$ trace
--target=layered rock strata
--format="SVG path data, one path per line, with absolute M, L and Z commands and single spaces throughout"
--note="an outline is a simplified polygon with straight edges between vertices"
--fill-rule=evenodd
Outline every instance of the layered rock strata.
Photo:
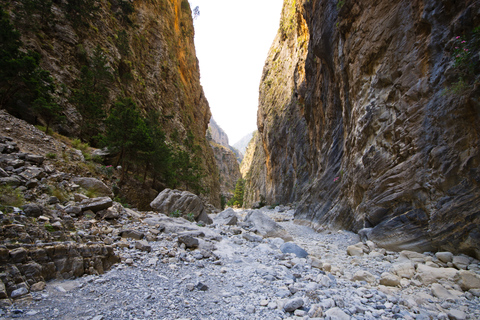
M 333 227 L 358 231 L 364 228 L 363 235 L 386 248 L 424 251 L 440 249 L 480 256 L 480 242 L 479 133 L 479 91 L 476 85 L 457 93 L 450 89 L 457 78 L 453 54 L 457 36 L 469 35 L 480 22 L 478 1 L 400 1 L 394 2 L 317 0 L 296 2 L 286 0 L 284 6 L 279 31 L 267 59 L 261 83 L 258 122 L 259 136 L 256 141 L 254 158 L 246 184 L 247 202 L 251 204 L 264 195 L 269 203 L 299 201 L 295 216 L 298 221 L 318 228 Z

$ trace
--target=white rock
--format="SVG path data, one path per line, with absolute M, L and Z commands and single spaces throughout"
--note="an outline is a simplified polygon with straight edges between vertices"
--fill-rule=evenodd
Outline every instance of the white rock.
M 431 287 L 432 293 L 435 296 L 440 299 L 457 299 L 455 298 L 457 297 L 452 294 L 444 287 L 440 284 L 436 283 L 433 283 Z
M 448 315 L 451 320 L 465 320 L 466 318 L 466 314 L 462 311 L 456 309 L 452 309 L 448 311 Z
M 326 318 L 326 319 L 335 320 L 350 320 L 351 318 L 351 317 L 338 307 L 337 307 L 329 309 L 325 312 Z
M 441 279 L 453 280 L 459 271 L 453 268 L 435 268 L 431 267 L 421 264 L 417 265 L 417 270 L 416 279 L 420 280 L 424 285 L 428 285 L 436 282 Z
M 388 272 L 385 272 L 381 274 L 380 284 L 383 285 L 388 286 L 392 286 L 394 287 L 400 285 L 400 278 L 397 276 Z
M 462 270 L 460 270 L 457 274 L 454 280 L 462 289 L 462 290 L 467 291 L 471 289 L 480 289 L 480 276 L 470 271 Z
M 375 278 L 370 272 L 363 270 L 359 270 L 353 275 L 352 280 L 353 281 L 365 281 L 368 283 L 375 283 L 376 279 Z
M 453 260 L 453 254 L 450 252 L 438 252 L 434 254 L 439 260 L 445 263 L 452 262 Z
M 411 279 L 413 278 L 415 274 L 415 270 L 414 265 L 412 262 L 406 261 L 408 262 L 402 262 L 393 264 L 392 267 L 392 272 L 396 274 L 400 277 L 402 278 Z

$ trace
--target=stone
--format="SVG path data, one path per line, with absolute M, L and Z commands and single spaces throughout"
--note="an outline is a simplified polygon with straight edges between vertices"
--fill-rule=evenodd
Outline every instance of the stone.
M 433 283 L 431 286 L 432 295 L 440 299 L 445 299 L 443 300 L 450 299 L 456 299 L 457 297 L 452 294 L 444 287 L 440 284 L 437 283 Z
M 341 309 L 337 307 L 335 307 L 325 311 L 325 313 L 326 319 L 335 320 L 349 320 L 351 319 L 349 315 L 347 314 Z
M 452 264 L 458 269 L 460 270 L 461 269 L 466 270 L 469 264 L 470 264 L 470 260 L 468 257 L 464 256 L 454 256 L 452 260 Z
M 392 265 L 392 272 L 398 275 L 399 277 L 403 278 L 412 279 L 415 275 L 415 268 L 413 263 L 411 262 L 399 262 L 401 263 L 396 263 Z
M 467 315 L 463 311 L 456 309 L 451 309 L 449 310 L 448 311 L 448 316 L 450 320 L 463 320 L 467 319 Z
M 400 252 L 399 260 L 404 260 L 402 261 L 409 260 L 415 262 L 421 263 L 425 263 L 426 261 L 426 256 L 423 254 L 417 252 L 406 250 L 404 250 Z
M 198 282 L 195 287 L 197 288 L 195 289 L 202 291 L 206 291 L 208 290 L 208 286 L 205 284 L 201 282 Z
M 152 251 L 152 247 L 149 245 L 147 241 L 141 240 L 135 242 L 135 248 L 141 251 L 150 252 Z
M 26 180 L 39 179 L 43 178 L 45 176 L 44 171 L 42 168 L 34 167 L 28 167 L 21 173 L 19 175 Z
M 21 263 L 25 261 L 27 257 L 27 251 L 25 248 L 21 247 L 16 249 L 10 250 L 9 255 L 11 260 L 16 263 Z
M 25 295 L 29 292 L 27 288 L 23 287 L 21 287 L 17 289 L 13 291 L 12 291 L 11 295 L 10 295 L 12 299 L 18 298 Z
M 232 208 L 227 208 L 227 209 L 219 213 L 213 220 L 213 224 L 220 225 L 236 225 L 238 221 L 238 218 L 235 212 Z
M 4 299 L 8 297 L 7 293 L 6 288 L 3 282 L 0 279 L 0 299 Z
M 37 218 L 43 214 L 43 210 L 44 210 L 42 206 L 38 204 L 34 203 L 30 203 L 22 206 L 22 210 L 24 211 L 26 216 L 30 217 L 34 217 Z
M 397 276 L 388 272 L 385 272 L 381 274 L 381 277 L 379 283 L 382 285 L 389 286 L 393 286 L 393 287 L 401 285 L 400 284 L 400 278 Z
M 453 254 L 450 252 L 438 252 L 434 254 L 439 260 L 445 263 L 452 262 L 453 260 Z
M 315 268 L 322 269 L 323 267 L 323 262 L 319 259 L 315 257 L 311 257 L 310 260 L 311 258 L 310 262 L 312 267 Z
M 364 252 L 362 248 L 356 245 L 351 245 L 347 247 L 347 254 L 351 256 L 363 256 Z
M 364 270 L 359 270 L 353 275 L 352 280 L 353 281 L 364 281 L 368 283 L 375 283 L 376 281 L 375 277 L 369 272 Z
M 41 165 L 44 161 L 44 157 L 40 155 L 28 154 L 25 156 L 25 160 L 31 162 L 35 163 L 39 165 Z
M 295 299 L 291 299 L 286 302 L 283 308 L 286 312 L 292 312 L 301 307 L 304 305 L 304 300 L 301 298 L 293 298 Z
M 199 240 L 189 235 L 183 235 L 178 237 L 178 243 L 180 244 L 184 243 L 187 248 L 197 248 L 199 245 Z
M 457 274 L 458 270 L 451 268 L 435 268 L 431 267 L 421 264 L 417 265 L 417 272 L 415 278 L 422 282 L 425 285 L 427 285 L 438 282 L 439 279 L 453 280 Z
M 111 198 L 109 197 L 98 197 L 100 198 L 95 198 L 87 199 L 82 201 L 79 206 L 84 212 L 90 210 L 94 212 L 98 212 L 98 211 L 106 209 L 112 206 L 113 202 Z
M 460 286 L 462 290 L 467 291 L 473 289 L 480 289 L 480 276 L 476 274 L 473 272 L 465 270 L 460 270 L 455 276 L 454 281 Z
M 196 195 L 187 191 L 173 190 L 167 188 L 158 194 L 156 198 L 149 205 L 155 210 L 163 213 L 167 215 L 177 210 L 182 213 L 185 214 L 193 213 L 196 222 L 201 221 L 207 224 L 211 224 L 212 222 L 205 209 L 203 201 Z
M 82 212 L 82 208 L 79 206 L 68 206 L 65 208 L 65 212 L 71 215 L 75 216 L 79 216 Z
M 282 252 L 283 253 L 292 253 L 296 255 L 297 257 L 302 258 L 306 258 L 308 255 L 308 253 L 302 248 L 294 243 L 290 242 L 285 242 L 280 248 L 280 249 Z
M 138 240 L 140 240 L 144 238 L 144 233 L 136 230 L 124 230 L 119 233 L 121 237 L 126 238 L 130 238 Z
M 244 223 L 264 237 L 277 237 L 281 238 L 286 241 L 293 241 L 292 237 L 277 223 L 267 216 L 260 211 L 262 210 L 250 210 L 244 219 Z
M 30 291 L 33 292 L 41 291 L 45 289 L 46 287 L 46 283 L 44 281 L 40 281 L 40 282 L 35 283 L 31 286 Z
M 97 197 L 113 197 L 113 193 L 109 187 L 106 184 L 99 180 L 95 178 L 83 177 L 77 177 L 72 180 L 73 184 L 74 183 L 89 191 L 94 193 Z
M 116 208 L 115 205 L 104 210 L 98 211 L 96 215 L 103 219 L 115 219 L 119 218 L 120 214 L 118 208 Z

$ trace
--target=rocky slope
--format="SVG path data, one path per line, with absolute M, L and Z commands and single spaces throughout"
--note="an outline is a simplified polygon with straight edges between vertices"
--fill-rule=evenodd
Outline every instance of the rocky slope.
M 207 138 L 209 138 L 219 144 L 225 147 L 229 148 L 229 142 L 227 134 L 223 131 L 223 130 L 215 121 L 213 117 L 210 120 L 207 134 Z
M 73 4 L 62 1 L 45 2 L 42 6 L 29 6 L 30 1 L 0 1 L 4 8 L 9 11 L 16 28 L 20 31 L 22 40 L 26 48 L 41 53 L 41 64 L 44 69 L 50 72 L 57 86 L 58 103 L 63 107 L 66 118 L 64 123 L 55 123 L 54 128 L 61 133 L 69 135 L 77 135 L 82 118 L 72 99 L 73 93 L 78 88 L 82 65 L 88 65 L 99 47 L 106 60 L 107 68 L 114 78 L 108 82 L 107 104 L 111 104 L 119 96 L 129 96 L 142 110 L 144 116 L 158 111 L 162 128 L 173 141 L 182 142 L 189 133 L 193 134 L 195 142 L 200 148 L 196 155 L 201 160 L 205 175 L 203 182 L 204 189 L 209 191 L 207 196 L 212 204 L 220 205 L 219 195 L 220 191 L 213 154 L 205 138 L 205 135 L 211 115 L 208 104 L 199 81 L 199 69 L 193 40 L 194 32 L 190 6 L 187 0 L 121 1 L 78 1 Z M 40 119 L 34 119 L 29 108 L 21 111 L 10 110 L 13 114 L 32 122 Z M 91 2 L 99 7 L 94 10 L 81 11 L 82 6 L 88 7 Z
M 316 0 L 295 2 L 286 0 L 279 31 L 266 62 L 261 84 L 258 117 L 259 137 L 256 141 L 254 158 L 247 181 L 247 200 L 251 205 L 263 193 L 269 203 L 299 201 L 295 216 L 297 220 L 318 228 L 341 227 L 356 231 L 366 228 L 362 234 L 382 246 L 393 249 L 411 249 L 420 251 L 443 249 L 480 256 L 479 204 L 480 194 L 478 175 L 479 166 L 478 85 L 474 83 L 460 91 L 450 90 L 459 75 L 453 54 L 461 42 L 456 40 L 462 36 L 469 40 L 475 27 L 479 25 L 479 1 L 401 1 L 393 2 Z M 473 61 L 479 52 L 471 52 Z
M 311 228 L 292 224 L 293 210 L 288 207 L 280 206 L 274 209 L 232 211 L 227 215 L 236 219 L 206 228 L 200 227 L 183 219 L 174 219 L 148 213 L 141 213 L 135 222 L 119 219 L 131 233 L 115 242 L 115 251 L 122 261 L 100 276 L 90 275 L 73 280 L 48 282 L 44 287 L 14 300 L 14 305 L 0 309 L 0 316 L 8 318 L 43 319 L 47 318 L 132 319 L 356 319 L 360 320 L 381 319 L 476 319 L 480 316 L 480 268 L 479 261 L 462 255 L 455 256 L 448 252 L 418 254 L 409 250 L 398 253 L 375 247 L 373 243 L 357 243 L 359 236 L 346 231 L 316 233 Z M 278 237 L 265 237 L 252 231 L 262 229 L 268 224 L 273 224 L 291 239 L 287 242 Z M 265 224 L 250 225 L 241 220 L 254 215 L 261 217 Z M 227 221 L 220 218 L 222 212 L 213 221 Z

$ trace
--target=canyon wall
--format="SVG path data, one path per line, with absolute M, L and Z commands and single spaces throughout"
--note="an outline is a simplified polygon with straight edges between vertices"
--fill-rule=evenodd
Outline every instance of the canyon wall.
M 77 89 L 83 65 L 91 66 L 96 53 L 100 51 L 113 78 L 108 84 L 107 105 L 111 105 L 117 98 L 123 96 L 129 97 L 142 109 L 142 115 L 156 114 L 161 127 L 171 142 L 182 144 L 187 137 L 192 136 L 197 149 L 194 156 L 200 158 L 204 175 L 202 186 L 210 203 L 220 206 L 220 187 L 213 153 L 205 137 L 211 113 L 200 82 L 199 68 L 194 45 L 194 30 L 191 10 L 187 0 L 139 0 L 133 1 L 113 0 L 91 1 L 87 0 L 69 1 L 46 1 L 32 7 L 32 0 L 7 1 L 1 0 L 0 5 L 10 13 L 11 20 L 20 32 L 25 48 L 41 54 L 41 66 L 51 74 L 57 87 L 57 100 L 64 110 L 65 121 L 52 125 L 58 132 L 77 137 L 82 117 L 72 100 L 73 92 Z M 36 121 L 29 109 L 21 110 L 15 109 L 8 112 L 32 122 Z
M 285 0 L 279 31 L 267 58 L 262 78 L 257 122 L 259 133 L 255 141 L 253 160 L 246 176 L 246 203 L 251 204 L 264 195 L 268 203 L 297 202 L 296 221 L 318 228 L 343 228 L 355 231 L 389 249 L 446 250 L 480 256 L 480 188 L 479 121 L 480 111 L 478 77 L 465 84 L 458 81 L 462 75 L 462 65 L 454 60 L 461 40 L 478 42 L 478 34 L 473 31 L 480 23 L 480 4 L 476 1 L 399 1 L 395 2 L 314 0 L 296 1 Z M 467 57 L 473 66 L 478 59 L 478 45 Z

